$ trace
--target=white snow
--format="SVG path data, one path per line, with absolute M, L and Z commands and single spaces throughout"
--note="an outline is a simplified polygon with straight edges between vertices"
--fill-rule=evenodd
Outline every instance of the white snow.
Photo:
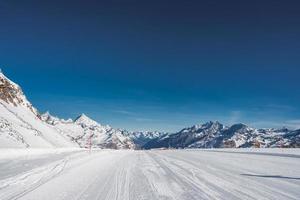
M 66 138 L 49 125 L 40 120 L 31 110 L 25 107 L 21 106 L 14 106 L 0 100 L 0 144 L 1 148 L 26 147 L 44 148 L 47 147 L 73 147 L 78 146 L 74 143 L 73 143 Z
M 48 124 L 44 122 L 40 119 L 37 111 L 27 99 L 22 90 L 19 86 L 0 73 L 0 77 L 1 83 L 0 92 L 0 148 L 24 148 L 31 147 L 40 148 L 63 147 L 79 147 L 76 143 L 72 142 L 61 134 L 56 130 Z
M 116 199 L 121 200 L 161 200 L 167 200 L 171 199 L 184 200 L 219 199 L 300 199 L 300 149 L 213 149 L 211 150 L 160 150 L 144 151 L 122 150 L 94 150 L 90 153 L 84 150 L 55 153 L 47 152 L 47 154 L 26 153 L 26 157 L 15 159 L 15 156 L 0 158 L 0 199 L 45 200 L 81 200 L 86 199 L 91 200 L 95 199 L 106 200 Z M 2 150 L 9 154 L 8 150 Z
M 91 119 L 84 114 L 81 114 L 75 121 L 75 123 L 80 125 L 84 127 L 91 126 L 97 126 L 101 124 L 99 124 L 95 121 Z
M 44 121 L 59 132 L 66 137 L 79 144 L 80 147 L 88 147 L 90 142 L 93 147 L 105 148 L 120 149 L 134 149 L 135 147 L 134 143 L 129 136 L 122 132 L 122 130 L 112 128 L 108 125 L 102 125 L 93 120 L 84 114 L 81 114 L 75 121 L 61 119 L 51 116 L 48 111 L 47 113 L 41 115 L 42 120 Z

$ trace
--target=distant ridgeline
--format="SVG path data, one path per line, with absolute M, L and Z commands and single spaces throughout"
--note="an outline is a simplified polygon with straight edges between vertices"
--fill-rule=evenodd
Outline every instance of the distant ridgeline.
M 236 124 L 229 127 L 225 126 L 218 122 L 209 122 L 202 125 L 197 125 L 183 129 L 177 133 L 145 132 L 130 132 L 126 130 L 113 128 L 107 125 L 102 125 L 83 114 L 74 120 L 70 119 L 66 120 L 55 117 L 48 113 L 40 114 L 27 99 L 20 86 L 11 81 L 2 73 L 0 68 L 0 148 L 20 148 L 37 147 L 41 148 L 62 147 L 83 147 L 121 149 L 141 149 L 164 148 L 241 148 L 252 147 L 259 148 L 278 147 L 291 148 L 300 147 L 300 130 L 288 130 L 287 128 L 277 129 L 255 129 L 243 124 Z

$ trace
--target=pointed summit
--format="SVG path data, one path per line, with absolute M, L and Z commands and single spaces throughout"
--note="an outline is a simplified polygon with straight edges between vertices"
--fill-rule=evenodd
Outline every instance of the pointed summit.
M 86 116 L 83 112 L 80 116 L 75 119 L 75 123 L 81 125 L 83 127 L 92 126 L 96 126 L 99 125 L 97 126 L 101 125 L 99 124 L 95 121 L 87 116 Z
M 86 118 L 90 118 L 88 117 L 83 113 L 81 114 L 77 117 L 75 121 L 78 119 L 83 118 L 83 119 Z

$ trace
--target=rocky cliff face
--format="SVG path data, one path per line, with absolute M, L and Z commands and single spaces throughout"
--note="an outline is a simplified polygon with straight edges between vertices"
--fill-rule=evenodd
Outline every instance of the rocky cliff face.
M 38 115 L 37 111 L 27 99 L 22 90 L 20 86 L 10 80 L 1 72 L 0 73 L 0 99 L 8 104 L 11 104 L 16 107 L 18 106 L 22 106 L 27 108 L 33 112 L 34 114 Z

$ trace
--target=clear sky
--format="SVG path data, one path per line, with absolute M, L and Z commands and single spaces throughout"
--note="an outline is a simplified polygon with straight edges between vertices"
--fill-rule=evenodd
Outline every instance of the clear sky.
M 226 1 L 222 0 L 168 1 L 119 0 L 107 1 L 45 1 L 25 1 L 1 0 L 0 5 L 0 65 L 6 75 L 21 85 L 30 101 L 42 112 L 48 110 L 53 114 L 63 118 L 74 117 L 81 113 L 85 113 L 101 123 L 131 130 L 150 130 L 175 131 L 184 127 L 205 122 L 209 120 L 217 120 L 225 124 L 241 122 L 258 127 L 278 127 L 282 126 L 299 127 L 300 121 L 300 0 L 276 0 Z

